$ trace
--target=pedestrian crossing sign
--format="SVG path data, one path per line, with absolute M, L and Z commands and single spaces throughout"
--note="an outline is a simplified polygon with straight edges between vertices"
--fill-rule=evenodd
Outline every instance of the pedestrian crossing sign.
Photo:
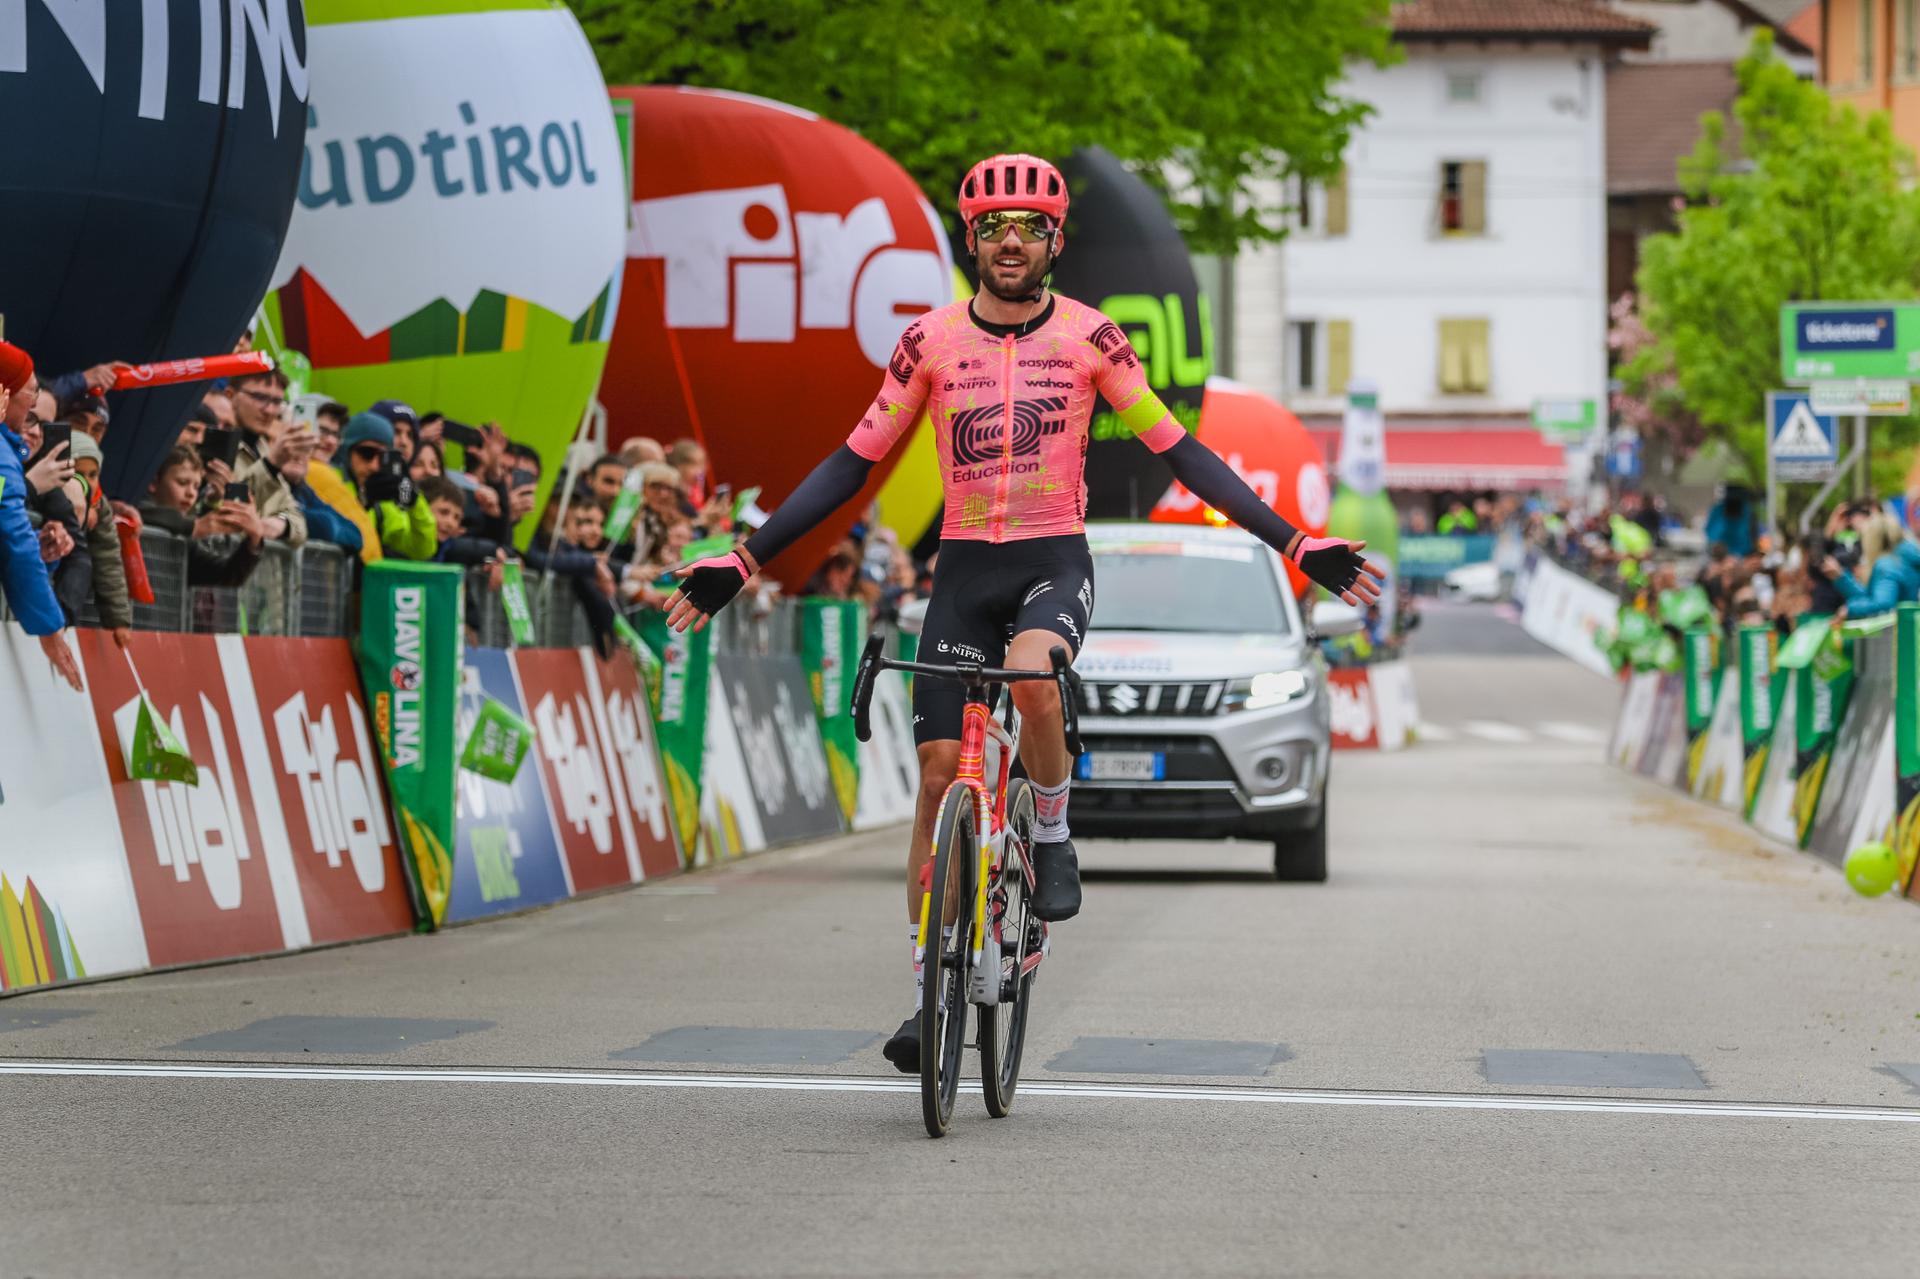
M 1769 452 L 1779 478 L 1783 480 L 1822 480 L 1831 475 L 1837 460 L 1837 426 L 1835 417 L 1814 412 L 1809 396 L 1803 392 L 1778 391 L 1768 394 Z

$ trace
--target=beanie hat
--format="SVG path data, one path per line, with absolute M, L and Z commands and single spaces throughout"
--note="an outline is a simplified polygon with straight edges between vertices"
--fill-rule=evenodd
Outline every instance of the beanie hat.
M 0 342 L 0 389 L 10 394 L 19 390 L 33 376 L 34 366 L 31 356 L 23 349 L 10 343 Z
M 370 411 L 357 414 L 350 418 L 342 434 L 340 444 L 334 456 L 333 463 L 337 468 L 345 468 L 354 446 L 370 441 L 375 442 L 386 448 L 391 449 L 395 440 L 392 422 Z
M 76 461 L 90 457 L 97 464 L 104 464 L 104 455 L 100 446 L 92 437 L 76 431 L 70 438 L 69 456 Z
M 404 401 L 388 399 L 379 401 L 373 404 L 368 411 L 384 420 L 394 427 L 403 419 L 411 429 L 418 429 L 418 419 L 413 409 Z M 388 444 L 393 443 L 389 437 Z

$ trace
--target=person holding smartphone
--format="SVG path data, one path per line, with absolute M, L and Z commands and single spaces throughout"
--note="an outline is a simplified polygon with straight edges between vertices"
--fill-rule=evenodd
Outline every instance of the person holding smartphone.
M 439 546 L 433 514 L 427 503 L 421 502 L 403 457 L 394 450 L 394 426 L 384 416 L 365 411 L 349 419 L 333 464 L 352 488 L 352 495 L 382 555 L 411 560 L 431 560 Z
M 0 589 L 12 614 L 35 639 L 55 671 L 77 692 L 85 691 L 77 660 L 67 641 L 65 618 L 56 599 L 42 555 L 42 546 L 26 510 L 28 487 L 24 465 L 28 448 L 18 432 L 39 396 L 31 357 L 21 348 L 0 341 Z
M 233 479 L 246 483 L 265 524 L 269 538 L 297 548 L 307 540 L 308 529 L 286 471 L 303 469 L 318 441 L 314 430 L 286 420 L 288 378 L 279 369 L 240 374 L 228 382 L 236 423 L 241 435 L 236 452 Z

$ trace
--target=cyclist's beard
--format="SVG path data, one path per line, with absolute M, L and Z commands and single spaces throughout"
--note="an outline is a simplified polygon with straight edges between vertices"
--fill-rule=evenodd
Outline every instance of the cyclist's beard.
M 1053 264 L 1052 254 L 1043 250 L 1038 261 L 1030 264 L 1027 271 L 1010 283 L 1003 283 L 994 270 L 995 260 L 1001 250 L 999 245 L 980 245 L 976 251 L 976 273 L 984 289 L 1004 301 L 1014 302 L 1028 300 L 1038 293 Z

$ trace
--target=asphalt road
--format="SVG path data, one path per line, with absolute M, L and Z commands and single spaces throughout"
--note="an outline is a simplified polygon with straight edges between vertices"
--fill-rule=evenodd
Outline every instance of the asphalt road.
M 1482 608 L 1442 610 L 1443 651 L 1414 660 L 1426 740 L 1400 755 L 1342 755 L 1335 770 L 1331 883 L 1277 886 L 1262 846 L 1086 843 L 1087 901 L 1040 975 L 1025 1083 L 1012 1118 L 995 1122 L 967 1095 L 949 1140 L 924 1138 L 914 1095 L 877 1052 L 909 999 L 894 831 L 816 845 L 495 923 L 254 963 L 113 982 L 0 1001 L 1 1278 L 122 1275 L 1617 1275 L 1912 1275 L 1920 1263 L 1920 910 L 1852 896 L 1834 870 L 1599 761 L 1614 689 L 1558 657 L 1514 648 L 1511 623 Z

